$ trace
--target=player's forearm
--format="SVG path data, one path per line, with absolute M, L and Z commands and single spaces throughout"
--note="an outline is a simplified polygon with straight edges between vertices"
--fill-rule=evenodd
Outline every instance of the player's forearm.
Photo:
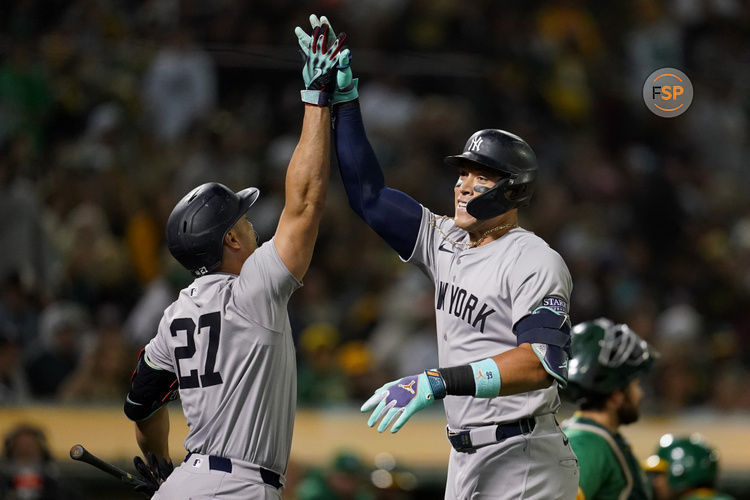
M 500 395 L 511 395 L 549 387 L 552 382 L 552 377 L 546 372 L 539 359 L 534 353 L 529 344 L 521 344 L 520 346 L 493 357 L 493 361 L 497 364 L 502 380 Z
M 447 395 L 471 396 L 483 398 L 489 398 L 526 392 L 550 386 L 551 379 L 530 347 L 526 343 L 518 347 L 493 357 L 476 361 L 466 365 L 429 370 L 425 371 L 436 399 L 441 399 Z
M 158 457 L 169 458 L 168 441 L 169 430 L 170 426 L 167 406 L 165 405 L 149 418 L 135 423 L 135 432 L 137 444 L 143 453 L 152 452 Z
M 344 186 L 351 208 L 361 217 L 367 221 L 368 217 L 367 208 L 375 205 L 378 197 L 385 187 L 385 181 L 380 165 L 367 137 L 358 101 L 337 107 L 335 111 L 336 127 L 334 134 L 334 138 L 339 167 Z
M 329 108 L 306 105 L 305 110 L 301 135 L 287 170 L 286 185 L 285 211 L 292 216 L 306 216 L 318 220 L 323 210 L 329 175 L 330 154 L 329 150 L 330 138 L 330 115 Z
M 349 203 L 353 210 L 393 248 L 404 258 L 409 258 L 414 248 L 421 223 L 422 211 L 420 204 L 404 193 L 387 187 L 378 161 L 366 135 L 358 102 L 339 105 L 334 112 L 336 122 L 335 139 L 339 168 Z

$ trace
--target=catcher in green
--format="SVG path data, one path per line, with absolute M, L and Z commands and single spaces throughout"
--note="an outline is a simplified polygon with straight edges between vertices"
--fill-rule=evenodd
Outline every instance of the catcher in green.
M 676 437 L 671 434 L 665 434 L 660 439 L 656 453 L 647 459 L 645 470 L 653 476 L 652 482 L 657 500 L 732 500 L 734 498 L 718 492 L 714 489 L 718 472 L 718 453 L 706 443 L 702 436 L 695 434 L 688 437 Z
M 580 473 L 577 500 L 602 500 L 653 499 L 651 486 L 627 442 L 619 432 L 619 427 L 637 421 L 642 393 L 638 378 L 652 367 L 655 354 L 643 340 L 625 324 L 616 324 L 609 319 L 601 318 L 575 325 L 571 333 L 571 358 L 569 362 L 569 383 L 563 394 L 578 404 L 580 408 L 571 419 L 563 423 L 563 428 L 579 461 Z

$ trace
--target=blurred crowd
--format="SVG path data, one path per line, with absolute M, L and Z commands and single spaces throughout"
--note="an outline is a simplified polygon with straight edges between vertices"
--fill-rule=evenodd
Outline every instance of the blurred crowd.
M 291 461 L 286 476 L 284 498 L 296 500 L 418 500 L 442 496 L 442 481 L 430 480 L 429 475 L 421 474 L 421 479 L 410 469 L 399 463 L 388 453 L 383 452 L 376 455 L 372 464 L 367 464 L 357 453 L 347 449 L 339 449 L 328 460 L 314 465 L 304 465 Z M 108 499 L 135 498 L 130 486 L 111 477 L 100 475 L 110 483 L 98 483 L 85 476 L 77 476 L 63 461 L 56 461 L 52 455 L 44 429 L 37 426 L 24 423 L 13 427 L 3 436 L 0 451 L 0 497 L 4 500 L 81 500 L 85 498 L 100 498 L 103 484 L 106 488 Z
M 298 92 L 302 83 L 293 29 L 313 12 L 329 16 L 336 29 L 348 31 L 367 129 L 389 183 L 439 213 L 452 214 L 454 174 L 441 157 L 460 152 L 467 137 L 478 128 L 501 128 L 519 134 L 534 147 L 540 162 L 540 179 L 532 206 L 521 211 L 522 225 L 543 237 L 564 256 L 573 277 L 572 320 L 576 322 L 604 315 L 628 324 L 662 353 L 648 386 L 647 413 L 750 411 L 750 212 L 750 174 L 747 168 L 750 101 L 750 6 L 739 0 L 638 0 L 630 2 L 557 1 L 351 0 L 250 2 L 177 0 L 20 0 L 0 4 L 0 238 L 5 257 L 0 260 L 0 406 L 45 401 L 68 403 L 122 403 L 137 351 L 152 337 L 163 309 L 191 279 L 165 251 L 163 229 L 172 205 L 196 184 L 215 179 L 236 190 L 253 184 L 263 193 L 250 215 L 262 239 L 271 238 L 283 203 L 284 172 L 299 133 L 302 111 Z M 299 358 L 299 399 L 302 406 L 358 405 L 385 380 L 437 365 L 432 284 L 414 268 L 408 266 L 350 211 L 335 168 L 312 267 L 289 307 Z M 648 112 L 640 96 L 646 76 L 660 67 L 678 67 L 692 79 L 695 98 L 688 112 L 672 120 Z

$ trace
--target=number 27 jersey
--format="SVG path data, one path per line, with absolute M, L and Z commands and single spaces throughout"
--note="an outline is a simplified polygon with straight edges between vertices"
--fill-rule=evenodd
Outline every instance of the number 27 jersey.
M 239 275 L 216 273 L 203 276 L 181 291 L 176 301 L 165 310 L 157 334 L 146 347 L 146 360 L 152 367 L 173 372 L 178 376 L 180 398 L 189 429 L 184 445 L 188 451 L 244 460 L 283 474 L 289 459 L 296 406 L 296 363 L 287 306 L 290 296 L 301 284 L 288 270 L 279 256 L 273 243 L 269 241 L 256 250 L 245 262 Z

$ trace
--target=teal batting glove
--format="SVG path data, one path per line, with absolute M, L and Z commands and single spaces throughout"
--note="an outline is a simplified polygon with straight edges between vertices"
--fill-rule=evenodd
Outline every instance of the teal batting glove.
M 336 88 L 333 95 L 332 105 L 340 104 L 346 102 L 351 101 L 358 98 L 358 79 L 353 78 L 350 65 L 351 57 L 349 49 L 344 49 L 339 56 L 339 63 L 337 67 L 337 79 Z
M 407 377 L 386 384 L 377 390 L 361 407 L 362 413 L 374 409 L 368 421 L 368 426 L 372 427 L 383 417 L 377 429 L 381 433 L 396 419 L 390 432 L 395 433 L 417 412 L 430 405 L 436 400 L 445 397 L 445 384 L 438 372 L 434 370 L 428 370 L 420 374 Z
M 336 87 L 336 73 L 343 44 L 346 38 L 346 34 L 342 33 L 334 38 L 328 38 L 334 33 L 331 27 L 323 21 L 328 21 L 325 17 L 319 19 L 314 14 L 309 18 L 313 29 L 311 37 L 298 26 L 295 31 L 300 48 L 304 63 L 302 73 L 305 89 L 301 91 L 302 102 L 319 106 L 328 106 L 331 102 L 333 93 Z

